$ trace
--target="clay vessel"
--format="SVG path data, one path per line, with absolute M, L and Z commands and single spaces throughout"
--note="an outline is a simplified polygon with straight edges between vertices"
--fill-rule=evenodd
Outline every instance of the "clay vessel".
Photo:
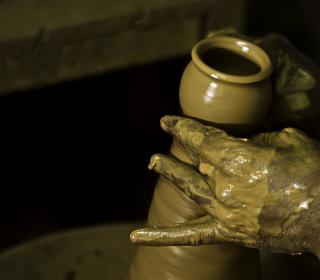
M 269 77 L 272 71 L 270 59 L 262 49 L 253 43 L 237 38 L 221 36 L 205 39 L 196 44 L 192 50 L 192 60 L 186 68 L 183 74 L 180 87 L 180 102 L 182 110 L 185 115 L 209 122 L 218 127 L 226 129 L 229 132 L 233 132 L 242 134 L 251 131 L 258 126 L 265 117 L 268 111 L 271 100 L 271 83 Z
M 271 86 L 268 78 L 271 73 L 271 63 L 264 51 L 257 46 L 239 39 L 222 37 L 214 37 L 200 42 L 192 49 L 192 60 L 184 71 L 180 88 L 180 103 L 183 114 L 215 125 L 236 133 L 247 132 L 257 126 L 263 119 L 266 114 L 271 98 Z M 188 246 L 148 247 L 139 246 L 131 267 L 129 279 L 134 280 L 145 280 L 149 279 L 158 280 L 192 280 L 196 279 L 207 280 L 237 280 L 241 279 L 250 280 L 259 280 L 259 251 L 228 244 L 216 245 L 192 247 Z M 148 218 L 148 225 L 164 226 L 176 223 L 182 223 L 204 215 L 204 211 L 164 177 L 160 176 L 159 180 L 156 186 Z M 186 153 L 174 141 L 170 153 L 175 157 L 186 162 L 191 162 Z M 217 69 L 212 67 L 217 65 Z

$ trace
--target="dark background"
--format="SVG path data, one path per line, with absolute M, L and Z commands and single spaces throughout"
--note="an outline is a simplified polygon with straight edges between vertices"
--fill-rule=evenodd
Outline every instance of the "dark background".
M 174 60 L 129 69 L 83 80 L 70 82 L 46 88 L 17 93 L 1 98 L 0 105 L 1 123 L 0 224 L 0 249 L 45 233 L 67 228 L 96 224 L 145 219 L 152 195 L 157 176 L 147 169 L 150 156 L 156 152 L 167 152 L 171 142 L 170 137 L 160 130 L 159 123 L 160 116 L 178 113 L 178 91 L 181 74 L 190 57 L 182 57 Z M 320 65 L 320 25 L 318 21 L 320 4 L 316 1 L 261 1 L 251 0 L 248 5 L 246 30 L 247 34 L 257 36 L 273 31 L 280 32 L 288 36 L 294 43 Z

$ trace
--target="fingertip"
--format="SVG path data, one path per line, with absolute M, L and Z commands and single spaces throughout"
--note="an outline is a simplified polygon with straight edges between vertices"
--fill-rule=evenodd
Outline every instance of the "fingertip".
M 138 245 L 146 244 L 153 239 L 149 236 L 147 229 L 136 229 L 138 230 L 134 230 L 130 235 L 130 239 L 132 243 Z
M 182 117 L 175 116 L 171 116 L 167 115 L 163 117 L 162 117 L 160 121 L 160 125 L 163 130 L 169 133 L 171 132 L 177 123 L 181 118 Z
M 139 230 L 137 230 L 133 231 L 130 235 L 130 239 L 133 244 L 139 244 Z
M 155 154 L 151 157 L 148 167 L 149 170 L 153 170 L 155 168 L 161 157 L 160 154 Z
M 132 233 L 131 231 L 130 237 L 130 241 L 134 244 L 136 244 L 137 240 L 137 238 L 134 230 Z
M 158 244 L 157 240 L 159 239 L 159 233 L 157 227 L 153 226 L 155 227 L 148 228 L 144 228 L 135 230 L 130 234 L 130 239 L 133 244 L 140 245 L 151 246 L 156 245 Z M 161 246 L 161 241 L 160 244 Z

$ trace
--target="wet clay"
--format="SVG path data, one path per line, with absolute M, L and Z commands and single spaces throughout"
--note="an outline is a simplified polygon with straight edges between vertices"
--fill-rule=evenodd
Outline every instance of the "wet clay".
M 217 199 L 212 201 L 212 207 L 214 208 L 215 214 L 219 219 L 222 222 L 228 226 L 231 230 L 235 230 L 246 234 L 254 236 L 258 233 L 260 228 L 259 223 L 259 216 L 264 204 L 264 199 L 268 192 L 268 183 L 266 178 L 260 181 L 259 182 L 260 176 L 256 179 L 258 183 L 250 185 L 236 180 L 231 181 L 229 177 L 217 170 L 214 170 L 210 176 L 215 179 L 215 191 Z M 200 166 L 200 172 L 204 174 L 201 170 L 201 163 Z
M 246 131 L 250 130 L 262 120 L 267 112 L 271 94 L 271 89 L 268 77 L 272 71 L 269 59 L 261 49 L 250 43 L 234 40 L 231 45 L 230 38 L 222 38 L 211 40 L 206 39 L 201 43 L 197 44 L 193 50 L 192 58 L 183 75 L 180 87 L 180 102 L 182 111 L 185 115 L 205 121 L 233 132 Z M 223 280 L 259 279 L 259 264 L 258 251 L 230 244 L 219 244 L 194 247 L 183 246 L 153 247 L 139 246 L 130 271 L 130 280 L 143 280 L 147 279 L 162 280 L 192 280 L 197 279 L 206 280 L 225 279 Z M 166 226 L 178 223 L 183 223 L 206 215 L 205 211 L 188 197 L 166 178 L 161 175 L 156 186 L 150 210 L 147 225 Z M 239 76 L 221 72 L 211 67 L 211 62 L 207 61 L 208 65 L 201 59 L 201 54 L 208 58 L 207 51 L 213 48 L 225 48 L 225 39 L 228 46 L 232 45 L 235 49 L 233 53 L 241 52 L 244 47 L 251 48 L 252 54 L 245 64 L 255 64 L 257 69 L 248 69 L 245 76 Z M 257 220 L 261 207 L 260 200 L 252 201 L 252 207 L 243 212 L 241 220 L 237 220 L 238 215 L 229 217 L 222 204 L 216 205 L 221 215 L 236 227 L 242 227 L 240 223 L 255 220 L 250 226 L 253 232 L 258 231 Z M 185 162 L 190 162 L 188 155 L 174 142 L 170 151 L 173 156 Z M 203 162 L 200 168 L 204 174 L 215 171 L 212 167 Z M 228 192 L 232 192 L 234 188 L 230 185 L 230 189 L 220 189 L 221 196 L 228 200 Z M 196 135 L 192 140 L 201 143 L 203 135 Z M 243 191 L 243 200 L 251 200 Z M 233 60 L 228 51 L 228 65 Z M 254 219 L 247 219 L 246 215 L 254 216 Z M 259 189 L 252 189 L 253 196 Z M 243 72 L 243 63 L 238 71 Z M 245 52 L 240 59 L 246 56 Z M 222 61 L 216 61 L 221 65 Z M 240 193 L 242 188 L 237 189 Z

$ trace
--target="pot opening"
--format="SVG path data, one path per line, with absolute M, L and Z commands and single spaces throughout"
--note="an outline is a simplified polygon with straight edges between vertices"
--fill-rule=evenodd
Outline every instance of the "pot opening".
M 219 48 L 210 48 L 205 50 L 199 54 L 201 60 L 208 66 L 220 72 L 230 75 L 244 76 L 248 76 L 256 74 L 261 71 L 261 67 L 248 58 L 240 54 L 227 49 Z
M 237 38 L 222 36 L 216 36 L 218 37 L 207 38 L 197 43 L 191 51 L 192 60 L 199 70 L 214 78 L 229 82 L 245 84 L 257 82 L 261 81 L 269 77 L 272 71 L 272 67 L 271 62 L 267 54 L 260 47 L 253 43 Z

